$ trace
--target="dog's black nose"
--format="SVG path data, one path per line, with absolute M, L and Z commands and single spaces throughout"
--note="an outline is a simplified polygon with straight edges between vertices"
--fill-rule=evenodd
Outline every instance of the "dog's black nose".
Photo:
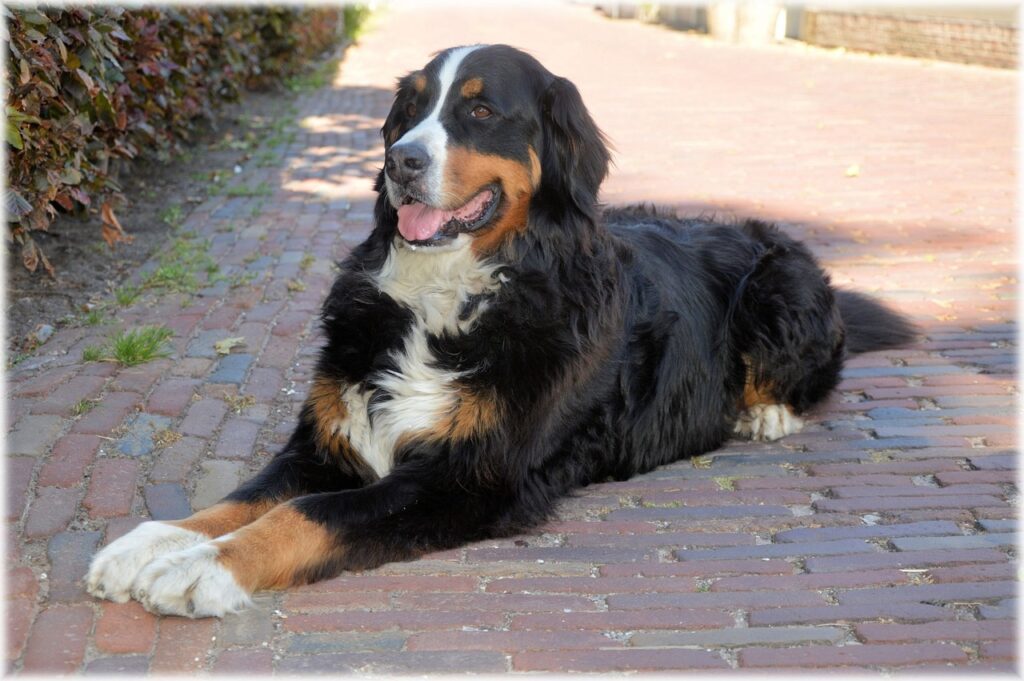
M 388 175 L 393 181 L 404 184 L 413 180 L 420 176 L 430 163 L 430 157 L 426 149 L 422 145 L 411 143 L 393 146 L 388 153 L 386 161 L 386 170 Z

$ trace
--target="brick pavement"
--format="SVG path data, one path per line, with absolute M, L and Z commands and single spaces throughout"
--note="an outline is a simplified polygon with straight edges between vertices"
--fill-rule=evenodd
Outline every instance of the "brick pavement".
M 584 8 L 552 5 L 525 10 L 392 7 L 346 57 L 335 85 L 296 99 L 298 129 L 276 165 L 250 164 L 232 183 L 272 187 L 270 196 L 213 196 L 189 213 L 185 227 L 206 238 L 222 272 L 245 283 L 214 282 L 196 294 L 146 296 L 117 315 L 123 327 L 162 321 L 175 330 L 173 357 L 129 369 L 81 361 L 82 349 L 103 339 L 109 327 L 67 327 L 8 375 L 7 670 L 104 672 L 555 671 L 860 668 L 1010 670 L 1015 661 L 1015 395 L 1014 73 L 1006 71 L 787 47 L 743 48 L 630 22 L 611 22 Z M 559 518 L 542 530 L 281 593 L 260 595 L 255 609 L 220 621 L 155 618 L 136 605 L 93 601 L 79 581 L 94 550 L 132 528 L 142 517 L 175 518 L 203 506 L 263 464 L 288 435 L 304 395 L 318 341 L 312 318 L 332 278 L 331 263 L 367 233 L 372 203 L 370 179 L 382 161 L 378 134 L 395 76 L 423 64 L 434 49 L 469 41 L 507 42 L 528 48 L 553 70 L 574 80 L 619 152 L 603 197 L 610 202 L 656 199 L 687 212 L 754 214 L 784 220 L 818 252 L 839 283 L 878 293 L 923 324 L 927 338 L 911 349 L 861 356 L 851 361 L 840 390 L 802 433 L 771 445 L 743 443 L 624 482 L 593 486 L 562 505 Z M 246 344 L 220 357 L 212 343 L 240 335 Z M 92 399 L 97 406 L 74 417 L 75 404 Z

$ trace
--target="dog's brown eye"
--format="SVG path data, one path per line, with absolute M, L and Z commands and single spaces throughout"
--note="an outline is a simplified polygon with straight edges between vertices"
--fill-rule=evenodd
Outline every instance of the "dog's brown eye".
M 416 104 L 411 102 L 406 105 L 405 110 L 406 115 L 411 118 L 415 116 L 417 111 Z
M 488 118 L 492 115 L 492 111 L 487 107 L 482 105 L 478 105 L 471 110 L 471 116 L 478 119 L 484 119 Z

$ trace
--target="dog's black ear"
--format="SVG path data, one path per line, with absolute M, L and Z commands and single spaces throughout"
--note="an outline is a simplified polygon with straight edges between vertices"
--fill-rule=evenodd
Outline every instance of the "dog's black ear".
M 551 190 L 572 201 L 576 208 L 588 216 L 593 217 L 598 190 L 608 171 L 610 156 L 605 137 L 589 114 L 575 85 L 565 78 L 556 77 L 547 88 L 542 97 L 541 103 L 543 124 L 542 187 Z
M 381 134 L 385 141 L 385 146 L 390 147 L 397 139 L 400 128 L 406 119 L 403 109 L 403 104 L 409 98 L 413 88 L 413 82 L 416 72 L 412 72 L 398 79 L 393 103 L 381 129 Z

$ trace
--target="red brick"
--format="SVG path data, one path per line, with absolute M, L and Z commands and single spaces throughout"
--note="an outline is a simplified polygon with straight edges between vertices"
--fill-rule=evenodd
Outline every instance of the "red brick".
M 667 592 L 693 592 L 697 589 L 693 581 L 669 577 L 665 578 L 605 577 L 535 577 L 531 578 L 498 579 L 487 584 L 486 591 L 500 593 L 576 593 L 599 594 Z
M 36 403 L 32 409 L 32 413 L 51 414 L 63 416 L 72 416 L 74 406 L 81 401 L 96 396 L 106 383 L 106 378 L 95 376 L 76 376 L 63 385 L 44 400 Z
M 578 539 L 579 535 L 600 534 L 614 535 L 643 534 L 656 532 L 658 527 L 655 523 L 637 522 L 591 521 L 577 520 L 561 520 L 550 522 L 538 529 L 538 532 L 553 534 L 566 534 L 572 539 Z
M 342 591 L 357 592 L 380 591 L 396 592 L 415 591 L 442 592 L 463 592 L 476 591 L 478 583 L 477 577 L 465 576 L 431 576 L 411 575 L 389 576 L 365 575 L 342 576 L 303 587 L 301 591 Z
M 884 497 L 861 497 L 850 499 L 823 499 L 814 502 L 813 507 L 819 511 L 858 512 L 872 513 L 908 509 L 928 509 L 986 507 L 993 507 L 1002 504 L 1002 500 L 994 496 L 976 495 L 959 496 Z
M 282 372 L 277 369 L 257 366 L 252 369 L 246 384 L 245 392 L 263 403 L 272 403 L 279 397 L 284 383 Z
M 21 655 L 27 642 L 36 606 L 35 598 L 15 598 L 5 602 L 7 619 L 5 632 L 6 636 L 6 653 L 8 662 L 15 660 Z
M 999 486 L 988 484 L 961 484 L 942 487 L 936 487 L 921 485 L 910 485 L 879 488 L 872 486 L 860 486 L 855 478 L 850 480 L 847 486 L 832 486 L 832 493 L 835 498 L 881 497 L 944 496 L 950 495 L 964 497 L 972 495 L 986 495 L 1001 496 L 1004 492 Z
M 227 330 L 231 328 L 240 316 L 242 311 L 239 307 L 231 305 L 223 305 L 208 315 L 200 324 L 201 329 L 212 329 Z
M 932 662 L 950 662 L 959 663 L 967 661 L 967 654 L 956 645 L 941 643 L 924 643 L 923 644 L 889 645 L 806 646 L 795 648 L 750 648 L 739 651 L 739 663 L 741 668 L 765 667 L 806 667 L 869 666 L 900 667 Z
M 147 653 L 151 650 L 156 638 L 157 618 L 146 611 L 135 600 L 123 604 L 103 602 L 99 619 L 96 625 L 94 637 L 96 648 L 104 652 L 117 654 L 138 653 Z
M 41 469 L 38 480 L 39 485 L 62 487 L 73 487 L 82 481 L 86 470 L 92 464 L 101 441 L 97 435 L 68 434 L 59 440 L 55 444 L 50 457 Z
M 205 668 L 207 656 L 216 643 L 212 638 L 215 634 L 217 621 L 212 618 L 193 620 L 166 617 L 161 619 L 159 635 L 153 654 L 150 666 L 150 672 L 155 674 L 184 672 L 195 673 Z
M 411 635 L 406 644 L 406 650 L 494 650 L 512 652 L 531 650 L 596 650 L 600 648 L 621 647 L 621 643 L 598 632 L 568 631 L 552 631 L 467 631 L 455 636 L 448 632 L 428 632 Z
M 442 593 L 411 592 L 393 596 L 392 603 L 394 608 L 408 610 L 455 610 L 459 609 L 472 610 L 497 611 L 508 613 L 551 612 L 582 612 L 599 610 L 597 604 L 591 599 L 582 595 L 567 595 L 546 593 L 530 594 L 468 593 Z
M 983 580 L 1005 580 L 1014 579 L 1017 575 L 1016 566 L 1010 563 L 997 564 L 975 565 L 969 565 L 958 567 L 941 567 L 929 569 L 928 574 L 933 581 L 939 583 L 959 582 Z
M 681 649 L 625 649 L 621 650 L 559 651 L 532 651 L 515 654 L 511 660 L 514 671 L 583 672 L 636 671 L 640 672 L 675 671 L 690 669 L 728 669 L 729 665 L 718 655 L 708 651 Z
M 648 577 L 677 576 L 708 577 L 728 574 L 755 575 L 788 575 L 793 573 L 795 567 L 784 559 L 747 559 L 743 560 L 700 561 L 667 563 L 632 563 L 604 565 L 600 567 L 600 575 L 607 577 L 614 577 L 640 575 Z
M 127 515 L 130 511 L 137 484 L 138 463 L 132 460 L 100 458 L 93 468 L 88 492 L 83 503 L 84 507 L 89 510 L 91 517 L 110 517 Z
M 714 581 L 709 589 L 713 592 L 724 591 L 759 591 L 763 590 L 778 591 L 807 590 L 834 588 L 845 588 L 865 586 L 909 584 L 909 575 L 898 570 L 878 570 L 847 573 L 824 573 L 777 576 L 766 576 L 762 575 L 752 576 L 727 577 Z
M 65 489 L 50 487 L 42 487 L 37 490 L 37 495 L 30 508 L 24 529 L 25 536 L 34 538 L 51 536 L 65 529 L 76 513 L 78 502 L 81 492 L 76 489 Z
M 855 625 L 855 631 L 858 638 L 865 643 L 883 643 L 912 642 L 932 640 L 945 641 L 1014 640 L 1016 631 L 1016 625 L 1008 620 L 995 620 L 991 621 L 954 621 L 932 622 L 917 624 L 874 623 L 859 623 Z
M 227 411 L 227 407 L 221 400 L 213 399 L 202 399 L 191 404 L 185 417 L 179 427 L 181 433 L 203 437 L 211 436 L 218 428 Z
M 271 333 L 275 336 L 297 337 L 313 319 L 308 313 L 296 311 L 292 311 L 281 314 L 274 325 Z
M 13 567 L 8 569 L 7 575 L 6 592 L 6 598 L 10 599 L 22 597 L 34 600 L 38 591 L 39 586 L 37 577 L 32 569 L 28 567 Z
M 517 615 L 513 617 L 509 625 L 510 630 L 546 630 L 569 631 L 579 630 L 622 631 L 640 628 L 649 629 L 700 629 L 719 628 L 733 625 L 735 621 L 731 614 L 723 610 L 699 609 L 680 609 L 665 608 L 642 611 L 621 611 L 557 613 L 534 613 Z
M 105 537 L 105 543 L 108 544 L 123 536 L 146 520 L 145 518 L 134 516 L 128 517 L 111 518 L 107 523 Z
M 642 494 L 643 503 L 658 505 L 675 503 L 685 507 L 694 506 L 752 505 L 761 504 L 790 505 L 807 505 L 810 501 L 810 493 L 781 489 L 766 489 L 755 491 L 747 489 L 742 491 L 722 491 L 703 493 L 680 492 L 676 493 L 658 493 Z
M 387 593 L 378 591 L 364 592 L 355 591 L 325 592 L 303 592 L 286 593 L 282 606 L 289 611 L 313 611 L 343 609 L 382 608 L 388 606 L 390 599 Z
M 14 394 L 23 397 L 38 397 L 46 395 L 59 385 L 75 374 L 78 368 L 74 366 L 66 366 L 48 370 L 25 381 L 14 390 Z
M 91 607 L 84 605 L 67 606 L 63 605 L 51 605 L 37 616 L 26 646 L 23 663 L 25 672 L 37 673 L 66 674 L 77 671 L 81 665 L 84 657 L 88 636 L 93 620 L 93 613 Z
M 273 651 L 264 649 L 236 649 L 221 652 L 213 666 L 214 674 L 243 674 L 265 676 L 271 675 L 273 671 Z
M 784 488 L 814 490 L 822 490 L 837 485 L 851 485 L 849 484 L 880 486 L 899 486 L 912 484 L 911 476 L 889 475 L 856 475 L 812 476 L 784 476 L 742 479 L 738 479 L 734 483 L 737 489 L 744 490 L 771 488 Z
M 16 520 L 21 517 L 27 506 L 27 494 L 33 472 L 37 459 L 30 456 L 7 457 L 6 463 L 7 485 L 7 520 Z
M 810 572 L 839 572 L 857 569 L 865 570 L 891 568 L 919 568 L 968 564 L 997 563 L 1006 562 L 1006 553 L 993 549 L 953 550 L 936 550 L 896 552 L 840 556 L 809 557 L 805 562 L 806 569 Z
M 107 436 L 123 422 L 125 418 L 141 404 L 143 398 L 140 394 L 132 392 L 108 392 L 97 405 L 82 417 L 72 428 L 72 432 L 77 433 Z
M 979 647 L 979 656 L 985 660 L 996 659 L 1004 659 L 1017 661 L 1017 643 L 1013 640 L 1007 640 L 1005 641 L 1000 641 L 984 643 Z
M 378 612 L 349 610 L 344 612 L 317 614 L 293 615 L 284 622 L 284 628 L 289 631 L 301 632 L 320 631 L 381 631 L 395 629 L 414 631 L 445 630 L 459 630 L 466 626 L 475 627 L 497 627 L 504 621 L 504 613 L 480 611 L 382 611 Z
M 258 424 L 242 419 L 230 419 L 223 427 L 216 446 L 215 456 L 225 458 L 248 458 L 252 455 L 259 429 Z
M 842 591 L 836 596 L 840 604 L 865 604 L 875 602 L 894 603 L 904 601 L 937 602 L 960 602 L 1013 597 L 1016 592 L 1016 583 L 1012 581 L 994 581 L 992 582 L 963 582 L 939 584 L 923 584 Z
M 171 377 L 164 380 L 152 391 L 146 404 L 146 412 L 173 417 L 179 417 L 191 402 L 194 391 L 201 382 L 192 379 Z
M 882 476 L 888 474 L 893 474 L 893 480 L 903 480 L 893 484 L 907 484 L 910 480 L 901 476 L 935 473 L 942 471 L 957 471 L 962 470 L 959 464 L 949 459 L 925 459 L 912 461 L 901 461 L 881 463 L 865 463 L 821 464 L 809 466 L 809 470 L 816 476 L 835 476 L 854 475 L 856 484 L 889 484 L 864 481 L 870 476 Z
M 758 610 L 749 613 L 749 626 L 763 626 L 796 625 L 877 619 L 884 618 L 901 621 L 926 621 L 948 619 L 954 619 L 956 614 L 954 610 L 933 605 L 907 602 L 893 603 L 883 601 L 868 604 L 848 605 L 835 605 L 811 607 L 780 607 L 772 609 Z
M 959 470 L 961 471 L 940 472 L 935 474 L 936 479 L 943 485 L 951 485 L 961 483 L 1015 483 L 1017 479 L 1017 472 L 1010 470 L 1004 471 L 1000 470 L 984 471 L 967 471 Z

